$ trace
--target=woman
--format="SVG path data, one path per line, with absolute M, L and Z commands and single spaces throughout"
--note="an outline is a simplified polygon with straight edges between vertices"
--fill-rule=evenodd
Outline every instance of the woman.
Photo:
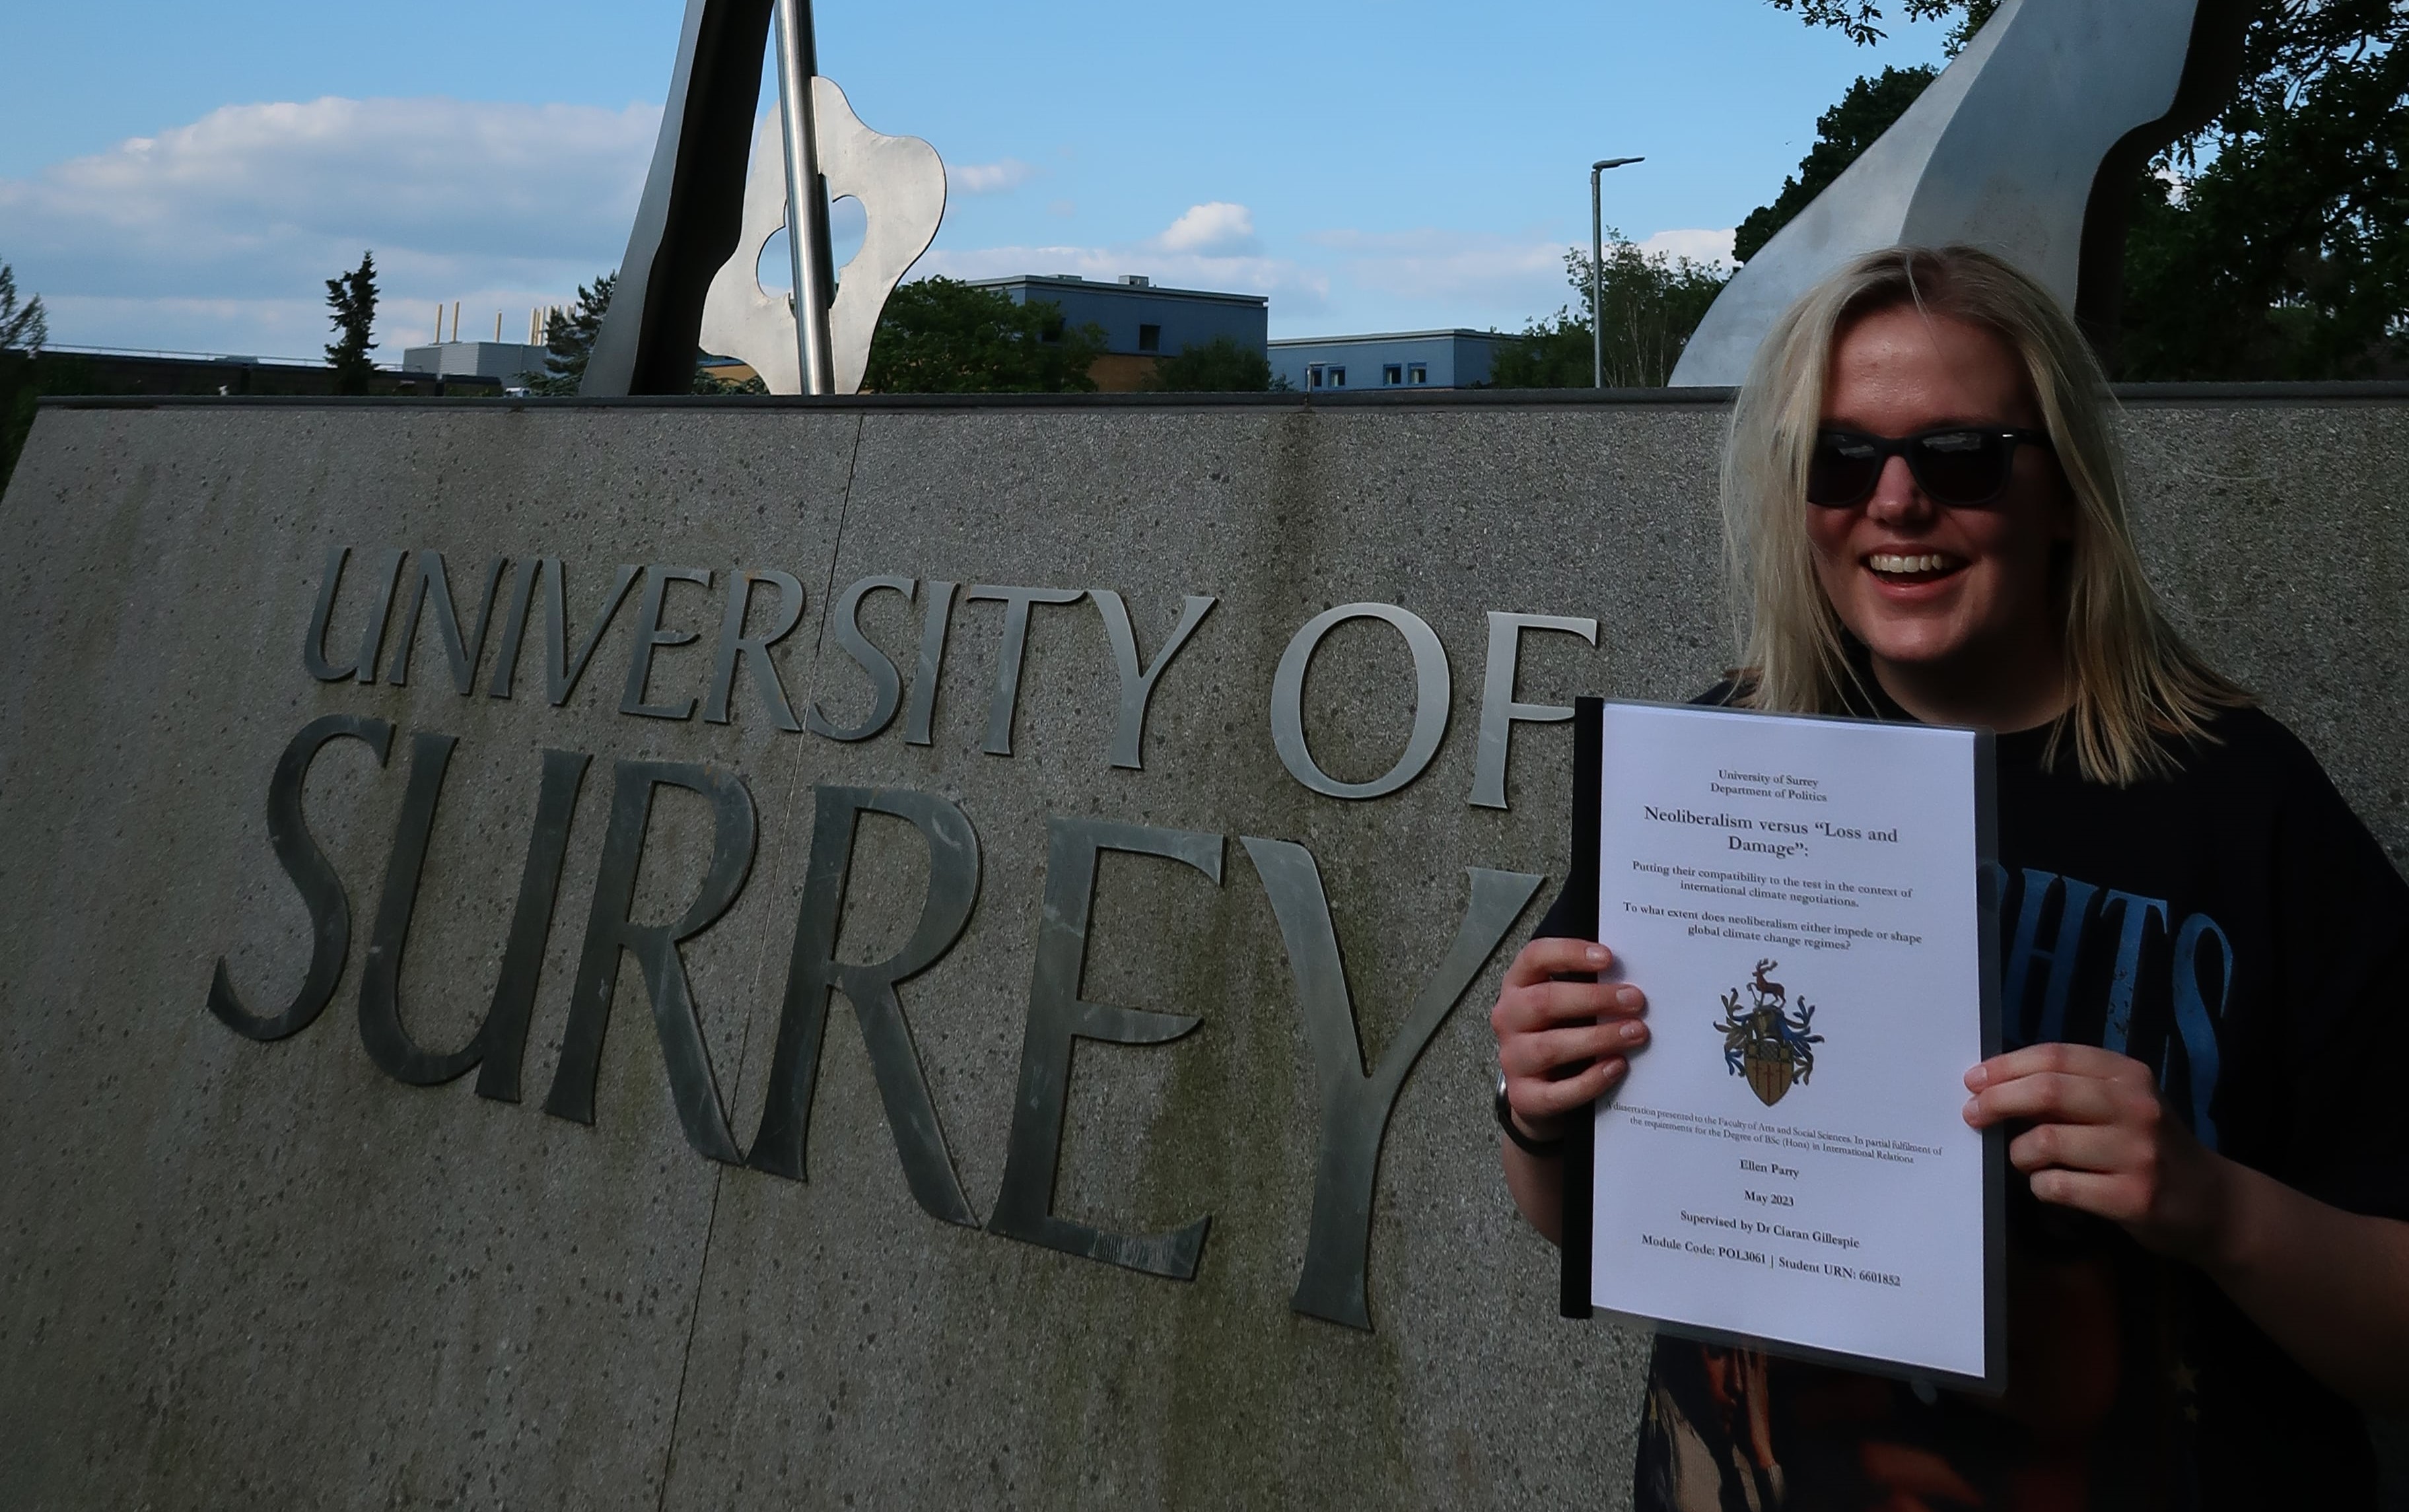
M 2010 1391 L 1996 1403 L 1660 1336 L 1640 1433 L 1639 1508 L 2368 1506 L 2376 1492 L 2362 1407 L 2396 1415 L 2409 1404 L 2409 1181 L 2391 1053 L 2409 945 L 2409 890 L 2301 744 L 2185 648 L 2157 608 L 2126 525 L 2105 382 L 2082 338 L 2044 289 L 1982 252 L 1897 250 L 1865 256 L 1807 295 L 1767 336 L 1735 410 L 1724 479 L 1727 538 L 1749 623 L 1743 670 L 1706 698 L 1740 706 L 1989 727 L 1997 731 L 2005 1053 L 1966 1073 L 1968 1123 L 2010 1130 Z M 1641 988 L 1594 980 L 1611 958 L 1579 900 L 1564 899 L 1511 966 L 1492 1016 L 1499 1045 L 1507 1180 L 1524 1216 L 1551 1239 L 1561 1233 L 1559 1145 L 1648 1044 Z

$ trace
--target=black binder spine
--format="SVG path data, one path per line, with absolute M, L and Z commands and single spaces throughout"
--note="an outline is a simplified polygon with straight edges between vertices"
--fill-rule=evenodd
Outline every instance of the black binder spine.
M 1602 826 L 1603 700 L 1594 698 L 1576 698 L 1571 851 L 1566 892 L 1575 899 L 1586 899 L 1584 936 L 1594 937 L 1598 886 L 1598 839 Z M 1566 1318 L 1588 1319 L 1593 1314 L 1591 1300 L 1594 1147 L 1594 1118 L 1586 1108 L 1577 1117 L 1561 1164 L 1563 1175 L 1560 1313 Z

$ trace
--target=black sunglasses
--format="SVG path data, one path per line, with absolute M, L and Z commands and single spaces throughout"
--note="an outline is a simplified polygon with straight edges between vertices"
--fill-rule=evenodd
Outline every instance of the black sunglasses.
M 1872 494 L 1890 457 L 1904 456 L 1917 486 L 1931 501 L 1947 506 L 1974 507 L 1991 503 L 2005 490 L 2018 443 L 2051 447 L 2046 434 L 2027 429 L 1950 426 L 1894 439 L 1829 426 L 1819 431 L 1810 457 L 1806 493 L 1808 503 L 1831 509 L 1859 505 Z

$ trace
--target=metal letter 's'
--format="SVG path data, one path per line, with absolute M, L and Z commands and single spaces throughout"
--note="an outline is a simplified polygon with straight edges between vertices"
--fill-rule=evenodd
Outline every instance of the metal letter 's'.
M 1470 804 L 1505 810 L 1508 805 L 1505 792 L 1512 722 L 1562 722 L 1573 719 L 1571 707 L 1514 702 L 1522 631 L 1531 628 L 1580 635 L 1594 648 L 1597 640 L 1597 622 L 1593 618 L 1507 613 L 1493 611 L 1488 613 L 1489 633 L 1482 709 Z
M 1341 799 L 1364 799 L 1385 796 L 1405 787 L 1425 769 L 1441 745 L 1449 718 L 1452 682 L 1444 648 L 1435 631 L 1419 616 L 1398 606 L 1377 603 L 1355 603 L 1336 607 L 1312 618 L 1292 638 L 1276 669 L 1270 715 L 1275 746 L 1289 772 L 1310 790 Z M 1303 722 L 1303 691 L 1307 669 L 1320 641 L 1339 623 L 1357 618 L 1376 618 L 1394 626 L 1405 638 L 1414 659 L 1416 674 L 1416 708 L 1406 750 L 1389 772 L 1370 782 L 1352 785 L 1331 778 L 1317 766 L 1307 747 Z
M 1103 821 L 1055 817 L 1049 821 L 1046 883 L 1013 1120 L 1002 1188 L 988 1223 L 990 1231 L 1083 1257 L 1182 1280 L 1193 1277 L 1210 1220 L 1209 1214 L 1170 1233 L 1139 1236 L 1104 1231 L 1051 1214 L 1075 1037 L 1133 1045 L 1166 1044 L 1196 1029 L 1199 1018 L 1082 1001 L 1079 997 L 1099 854 L 1107 849 L 1179 860 L 1220 884 L 1223 844 L 1221 836 Z
M 802 1181 L 814 1091 L 832 992 L 843 992 L 854 1007 L 909 1186 L 921 1207 L 939 1219 L 974 1228 L 979 1226 L 959 1184 L 895 988 L 948 952 L 968 922 L 980 886 L 980 847 L 970 821 L 960 809 L 926 792 L 817 786 L 812 847 L 791 953 L 779 1031 L 771 1064 L 769 1102 L 748 1160 L 751 1168 Z M 897 955 L 874 965 L 848 965 L 835 959 L 839 923 L 858 818 L 864 811 L 888 814 L 913 823 L 930 847 L 930 881 L 914 932 Z
M 1146 716 L 1155 684 L 1173 656 L 1179 651 L 1218 601 L 1212 597 L 1186 596 L 1180 622 L 1160 650 L 1152 666 L 1142 669 L 1131 617 L 1120 595 L 1110 589 L 1090 588 L 1088 595 L 1097 605 L 1112 647 L 1119 678 L 1120 697 L 1111 757 L 1112 766 L 1142 770 L 1142 743 Z
M 338 667 L 325 660 L 324 645 L 349 547 L 329 548 L 310 629 L 302 651 L 305 667 L 317 681 L 333 682 L 355 677 L 363 683 L 373 683 L 385 622 L 405 553 L 397 547 L 381 554 L 376 572 L 378 596 L 363 631 L 361 645 L 352 664 Z
M 1310 852 L 1292 842 L 1242 837 L 1274 908 L 1290 961 L 1315 1061 L 1320 1120 L 1315 1196 L 1305 1265 L 1291 1305 L 1294 1310 L 1368 1331 L 1365 1279 L 1375 1181 L 1384 1130 L 1406 1074 L 1544 879 L 1538 875 L 1470 869 L 1470 898 L 1455 939 L 1369 1076 L 1365 1074 L 1353 1008 L 1324 890 Z
M 900 675 L 892 660 L 861 631 L 857 619 L 861 599 L 871 592 L 883 589 L 900 592 L 909 601 L 915 585 L 910 578 L 873 575 L 848 585 L 835 606 L 832 629 L 837 644 L 867 673 L 873 690 L 873 707 L 860 722 L 849 727 L 838 727 L 822 713 L 816 698 L 806 711 L 805 721 L 810 732 L 846 742 L 868 740 L 881 732 L 894 717 L 902 698 Z
M 332 1000 L 349 948 L 350 904 L 340 879 L 308 828 L 303 803 L 304 780 L 317 754 L 326 743 L 340 738 L 359 739 L 375 753 L 380 768 L 385 763 L 395 727 L 388 721 L 348 714 L 328 714 L 307 724 L 283 751 L 271 776 L 267 806 L 270 845 L 299 893 L 312 922 L 312 952 L 302 986 L 286 1008 L 272 1015 L 254 1015 L 244 1007 L 223 957 L 216 963 L 209 997 L 210 1012 L 238 1032 L 258 1041 L 281 1040 L 307 1028 Z
M 998 600 L 1007 604 L 1003 632 L 998 654 L 996 684 L 990 699 L 987 734 L 982 749 L 988 754 L 1007 756 L 1012 753 L 1012 732 L 1031 603 L 1074 604 L 1085 597 L 1085 590 L 1034 588 L 974 583 L 964 596 L 966 600 Z
M 440 552 L 422 550 L 416 553 L 416 583 L 385 679 L 393 686 L 406 686 L 409 663 L 419 623 L 431 598 L 435 610 L 435 623 L 457 694 L 466 698 L 473 693 L 475 670 L 482 656 L 502 575 L 509 566 L 509 558 L 498 554 L 489 559 L 473 643 L 464 638 L 450 590 L 443 557 Z
M 616 763 L 612 807 L 560 1058 L 544 1110 L 556 1116 L 591 1125 L 603 1039 L 617 983 L 622 951 L 635 955 L 642 971 L 677 1111 L 689 1144 L 705 1157 L 733 1165 L 743 1162 L 727 1124 L 678 944 L 710 926 L 731 905 L 743 885 L 754 855 L 757 823 L 754 802 L 741 778 L 728 769 L 687 763 L 622 760 Z M 664 784 L 686 787 L 709 800 L 714 815 L 713 853 L 698 898 L 675 924 L 640 927 L 628 919 L 656 785 Z
M 757 695 L 768 705 L 779 729 L 795 732 L 802 728 L 794 714 L 769 648 L 788 635 L 799 622 L 805 606 L 804 589 L 798 579 L 783 570 L 736 570 L 731 573 L 727 607 L 716 655 L 711 694 L 703 714 L 707 723 L 728 724 L 733 686 L 740 659 L 750 668 Z M 770 626 L 757 636 L 745 636 L 743 630 L 754 586 L 766 582 L 779 589 L 779 605 Z
M 581 752 L 545 750 L 539 800 L 498 979 L 487 1016 L 469 1044 L 454 1053 L 439 1054 L 421 1047 L 403 1027 L 397 987 L 434 817 L 456 737 L 425 730 L 412 737 L 411 771 L 363 971 L 359 1012 L 361 1040 L 372 1062 L 405 1085 L 434 1086 L 450 1081 L 483 1062 L 478 1089 L 483 1097 L 518 1102 L 520 1067 L 575 800 L 590 756 Z
M 709 588 L 714 574 L 702 569 L 674 568 L 655 564 L 645 568 L 645 586 L 640 606 L 638 629 L 619 710 L 623 713 L 676 721 L 691 719 L 698 700 L 690 698 L 676 705 L 656 705 L 644 702 L 654 654 L 657 648 L 688 644 L 700 639 L 700 632 L 663 630 L 660 622 L 670 581 L 690 582 Z
M 906 743 L 928 747 L 931 742 L 931 728 L 944 653 L 954 600 L 959 585 L 950 581 L 930 580 L 924 606 L 924 623 L 906 722 Z

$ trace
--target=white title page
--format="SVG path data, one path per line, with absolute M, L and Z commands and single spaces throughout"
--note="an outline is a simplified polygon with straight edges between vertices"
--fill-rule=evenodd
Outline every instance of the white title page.
M 1703 1331 L 1959 1377 L 1987 1376 L 1983 1139 L 1963 1122 L 1964 1073 L 1983 1058 L 1976 732 L 1609 702 L 1604 712 L 1598 936 L 1619 958 L 1614 976 L 1647 991 L 1652 1040 L 1596 1117 L 1592 1286 L 1594 1305 Z

